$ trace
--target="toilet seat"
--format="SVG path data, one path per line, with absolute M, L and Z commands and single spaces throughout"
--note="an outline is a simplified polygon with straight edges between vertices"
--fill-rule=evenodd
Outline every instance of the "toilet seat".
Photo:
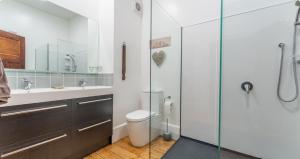
M 146 110 L 136 110 L 136 111 L 129 113 L 126 115 L 127 121 L 132 122 L 139 122 L 144 121 L 150 118 L 150 112 Z M 155 114 L 153 111 L 151 114 L 152 118 Z

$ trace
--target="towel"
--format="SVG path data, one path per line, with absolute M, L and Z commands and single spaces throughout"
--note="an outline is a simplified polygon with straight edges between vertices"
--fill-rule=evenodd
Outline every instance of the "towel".
M 8 98 L 10 98 L 10 95 L 11 91 L 8 85 L 8 81 L 6 76 L 3 63 L 1 57 L 0 60 L 0 104 L 4 104 L 8 102 Z

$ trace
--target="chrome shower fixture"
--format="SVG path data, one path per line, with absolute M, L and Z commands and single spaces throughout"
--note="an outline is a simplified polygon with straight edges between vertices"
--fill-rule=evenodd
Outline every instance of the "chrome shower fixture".
M 278 80 L 277 87 L 277 96 L 280 101 L 285 102 L 292 102 L 296 100 L 299 96 L 299 87 L 298 78 L 297 63 L 299 63 L 299 62 L 296 57 L 297 46 L 298 42 L 297 44 L 298 25 L 300 25 L 300 0 L 296 0 L 296 1 L 295 5 L 299 7 L 297 13 L 295 20 L 295 23 L 293 37 L 293 48 L 292 53 L 293 57 L 292 59 L 294 83 L 295 87 L 295 94 L 289 99 L 282 97 L 281 92 L 282 78 L 283 66 L 283 62 L 286 45 L 285 43 L 281 43 L 278 45 L 281 50 L 281 54 L 280 67 Z

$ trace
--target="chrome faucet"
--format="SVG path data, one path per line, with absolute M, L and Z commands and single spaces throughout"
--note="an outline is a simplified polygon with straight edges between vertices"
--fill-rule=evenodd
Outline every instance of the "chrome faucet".
M 25 91 L 26 90 L 30 90 L 34 82 L 30 80 L 26 79 L 28 78 L 23 78 L 24 86 Z
M 82 78 L 79 82 L 79 86 L 81 87 L 85 87 L 87 85 L 87 81 L 83 79 Z

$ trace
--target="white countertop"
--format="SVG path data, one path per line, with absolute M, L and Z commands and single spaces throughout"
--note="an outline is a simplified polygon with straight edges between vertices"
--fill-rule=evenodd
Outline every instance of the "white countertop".
M 11 98 L 9 98 L 9 100 L 7 104 L 0 105 L 0 107 L 5 107 L 19 105 L 37 103 L 45 102 L 62 100 L 80 98 L 88 97 L 93 96 L 97 96 L 113 94 L 113 90 L 111 86 L 91 86 L 89 87 L 67 87 L 63 89 L 44 88 L 38 89 L 24 90 L 20 89 L 12 90 L 11 93 Z

